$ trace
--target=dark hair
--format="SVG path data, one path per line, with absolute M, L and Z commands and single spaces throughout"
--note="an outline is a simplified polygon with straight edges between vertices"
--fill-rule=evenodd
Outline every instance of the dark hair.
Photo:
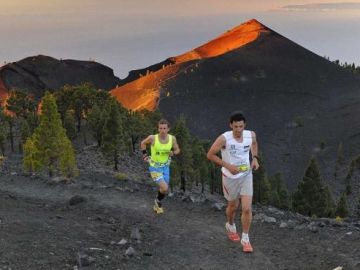
M 243 122 L 246 123 L 246 120 L 242 113 L 239 111 L 235 111 L 231 114 L 230 119 L 230 123 L 241 121 L 245 121 Z
M 158 123 L 158 125 L 166 124 L 169 128 L 170 126 L 169 122 L 165 119 L 160 119 Z

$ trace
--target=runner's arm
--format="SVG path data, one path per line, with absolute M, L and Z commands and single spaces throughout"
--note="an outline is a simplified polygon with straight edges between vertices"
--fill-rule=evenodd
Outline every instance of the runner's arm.
M 252 156 L 252 160 L 251 167 L 255 169 L 256 171 L 259 167 L 259 163 L 258 150 L 258 145 L 255 132 L 253 131 L 251 131 L 252 139 L 251 152 Z
M 140 145 L 140 149 L 143 155 L 143 159 L 144 161 L 148 161 L 149 159 L 148 154 L 146 148 L 146 147 L 148 144 L 152 144 L 154 140 L 154 135 L 149 135 L 148 137 L 141 141 Z
M 226 140 L 224 136 L 222 135 L 220 135 L 215 141 L 209 150 L 207 154 L 207 158 L 211 161 L 218 165 L 227 169 L 233 174 L 237 174 L 239 172 L 239 168 L 222 160 L 222 159 L 217 156 L 217 154 L 226 144 Z
M 152 144 L 154 140 L 154 135 L 149 135 L 148 137 L 141 141 L 140 148 L 142 150 L 146 150 L 147 145 Z
M 223 167 L 225 163 L 222 159 L 217 156 L 217 154 L 225 145 L 226 140 L 225 139 L 222 135 L 218 137 L 210 148 L 207 154 L 207 158 L 211 161 L 220 166 Z
M 173 148 L 172 146 L 173 150 L 173 155 L 178 155 L 180 153 L 180 149 L 175 136 L 173 136 Z

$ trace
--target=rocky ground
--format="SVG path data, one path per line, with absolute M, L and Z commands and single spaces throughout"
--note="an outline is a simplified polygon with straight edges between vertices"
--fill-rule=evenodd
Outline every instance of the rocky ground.
M 117 180 L 116 176 L 104 164 L 90 161 L 95 154 L 90 147 L 79 153 L 80 176 L 68 183 L 58 178 L 50 179 L 40 176 L 26 176 L 21 172 L 20 157 L 14 156 L 7 159 L 0 174 L 0 269 L 164 269 L 332 269 L 360 269 L 360 221 L 351 219 L 340 221 L 328 219 L 314 219 L 269 207 L 254 205 L 254 220 L 250 235 L 254 249 L 254 254 L 243 254 L 240 245 L 228 241 L 224 231 L 225 216 L 224 211 L 225 203 L 222 198 L 214 196 L 210 197 L 195 193 L 183 194 L 177 191 L 165 200 L 165 215 L 156 216 L 151 209 L 156 188 L 147 180 L 145 167 L 136 161 L 124 160 L 122 169 L 128 176 L 128 180 Z

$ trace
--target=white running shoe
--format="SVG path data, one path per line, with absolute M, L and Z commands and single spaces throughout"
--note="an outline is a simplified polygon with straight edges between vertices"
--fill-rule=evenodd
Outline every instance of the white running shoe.
M 235 224 L 231 225 L 227 222 L 225 225 L 226 231 L 229 239 L 234 242 L 238 242 L 240 241 L 240 237 L 238 233 L 236 231 L 236 226 Z

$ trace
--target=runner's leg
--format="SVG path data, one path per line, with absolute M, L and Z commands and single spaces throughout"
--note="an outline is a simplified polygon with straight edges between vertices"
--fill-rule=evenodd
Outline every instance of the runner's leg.
M 228 204 L 226 210 L 227 221 L 230 225 L 234 224 L 235 215 L 239 205 L 239 201 L 237 198 L 236 200 L 230 201 L 228 201 Z
M 252 196 L 244 195 L 242 195 L 241 198 L 242 215 L 241 216 L 242 228 L 244 233 L 248 234 L 250 229 L 252 218 L 252 212 L 251 208 L 252 202 Z

